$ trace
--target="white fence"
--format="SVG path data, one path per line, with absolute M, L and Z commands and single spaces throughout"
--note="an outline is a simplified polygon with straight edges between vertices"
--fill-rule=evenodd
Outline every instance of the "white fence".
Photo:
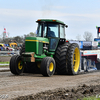
M 19 56 L 19 51 L 0 51 L 0 55 L 11 55 L 18 54 Z

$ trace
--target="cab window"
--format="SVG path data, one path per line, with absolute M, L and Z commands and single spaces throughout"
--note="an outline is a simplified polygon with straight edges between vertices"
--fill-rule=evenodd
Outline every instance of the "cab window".
M 64 25 L 60 25 L 60 38 L 65 38 L 65 32 Z
M 46 37 L 47 31 L 47 24 L 44 24 L 44 37 Z
M 42 24 L 39 24 L 38 27 L 37 33 L 37 37 L 41 37 L 42 28 Z
M 58 24 L 48 24 L 48 26 L 47 37 L 59 37 L 58 26 Z
M 44 37 L 59 37 L 58 28 L 58 24 L 54 24 L 48 23 L 50 24 L 44 24 Z

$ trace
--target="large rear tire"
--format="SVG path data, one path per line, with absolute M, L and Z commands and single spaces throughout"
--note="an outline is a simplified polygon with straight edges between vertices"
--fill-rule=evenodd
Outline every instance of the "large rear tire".
M 10 61 L 10 65 L 9 68 L 10 66 L 10 70 L 13 74 L 17 75 L 21 75 L 19 74 L 23 73 L 24 67 L 23 63 L 21 59 L 21 56 L 17 55 L 16 55 L 12 56 L 12 57 Z
M 67 57 L 66 61 L 67 60 L 66 62 L 68 71 L 68 74 L 73 75 L 79 74 L 78 73 L 80 65 L 80 50 L 78 44 L 74 43 L 72 43 L 69 47 L 67 51 L 66 59 Z
M 56 70 L 57 74 L 63 75 L 67 74 L 67 69 L 66 60 L 67 50 L 70 44 L 68 43 L 64 43 L 63 45 L 59 45 L 56 50 L 55 55 L 56 66 Z
M 80 64 L 80 52 L 78 44 L 74 43 L 70 44 L 68 43 L 64 43 L 64 44 L 59 46 L 56 51 L 55 55 L 56 67 L 57 74 L 65 75 L 68 74 L 73 75 L 78 74 L 78 72 Z
M 43 58 L 41 63 L 40 70 L 42 75 L 45 76 L 49 76 L 49 77 L 53 75 L 55 72 L 56 65 L 55 64 L 55 60 L 53 58 L 49 57 L 44 57 L 46 58 Z

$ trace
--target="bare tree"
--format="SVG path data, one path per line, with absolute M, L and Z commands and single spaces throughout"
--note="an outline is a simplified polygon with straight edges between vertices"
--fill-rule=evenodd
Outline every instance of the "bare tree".
M 93 40 L 93 36 L 92 33 L 88 32 L 85 32 L 83 36 L 83 37 L 85 40 L 86 41 L 92 41 Z

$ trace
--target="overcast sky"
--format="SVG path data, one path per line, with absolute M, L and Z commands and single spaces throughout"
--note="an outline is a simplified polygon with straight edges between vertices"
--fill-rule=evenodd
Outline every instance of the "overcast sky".
M 83 33 L 87 31 L 92 33 L 95 38 L 97 35 L 97 33 L 96 26 L 100 26 L 100 0 L 0 0 L 0 33 L 1 35 L 4 30 L 4 26 L 10 34 L 9 37 L 18 36 L 18 35 L 22 36 L 31 32 L 35 32 L 37 28 L 37 25 L 36 20 L 39 19 L 57 19 L 63 21 L 66 25 L 67 23 L 68 27 L 66 30 L 66 38 L 69 39 L 76 39 L 76 37 L 79 33 L 81 35 L 81 39 L 83 39 Z

